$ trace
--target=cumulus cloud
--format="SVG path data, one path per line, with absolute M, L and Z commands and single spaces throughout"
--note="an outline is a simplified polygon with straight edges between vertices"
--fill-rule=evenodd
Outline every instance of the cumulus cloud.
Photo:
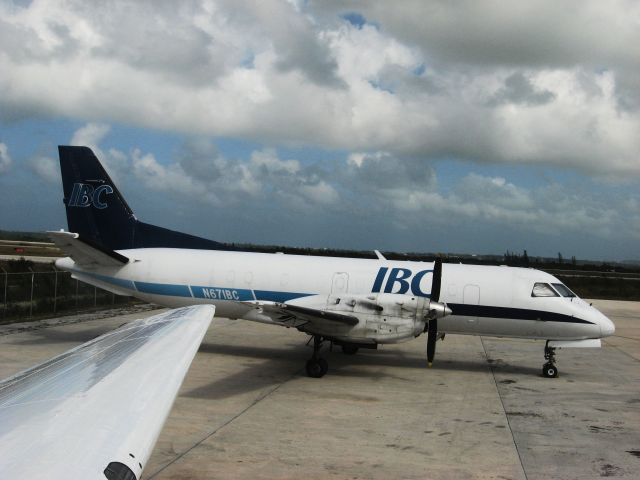
M 9 170 L 10 166 L 11 166 L 12 160 L 9 154 L 7 145 L 3 143 L 0 143 L 0 174 L 4 173 Z
M 74 132 L 70 142 L 71 145 L 80 146 L 86 146 L 97 149 L 100 143 L 110 131 L 110 126 L 102 123 L 88 123 Z
M 0 121 L 62 117 L 82 122 L 69 143 L 91 146 L 116 182 L 135 182 L 138 191 L 184 200 L 194 208 L 230 211 L 252 225 L 273 214 L 282 221 L 320 219 L 351 238 L 375 225 L 417 231 L 428 237 L 432 226 L 506 229 L 551 236 L 558 232 L 589 232 L 594 238 L 639 237 L 638 194 L 624 185 L 640 181 L 640 59 L 632 45 L 640 44 L 639 2 L 586 0 L 518 2 L 385 2 L 191 0 L 177 5 L 170 2 L 82 2 L 78 0 L 37 0 L 0 3 Z M 123 150 L 106 146 L 112 123 L 168 132 L 185 141 L 167 154 L 149 147 Z M 594 190 L 551 182 L 533 186 L 507 174 L 468 173 L 493 171 L 486 164 L 549 166 L 580 178 Z M 50 151 L 23 162 L 39 177 L 52 182 L 58 171 Z M 0 144 L 0 173 L 13 168 L 6 144 Z M 240 154 L 217 140 L 221 136 L 244 145 Z M 440 165 L 453 160 L 458 167 L 448 168 L 444 182 L 438 177 Z M 313 162 L 303 152 L 313 151 Z
M 24 7 L 13 3 L 0 5 L 0 115 L 4 120 L 55 115 L 100 122 L 117 122 L 205 136 L 226 136 L 270 144 L 308 145 L 359 152 L 385 151 L 405 162 L 422 162 L 448 158 L 487 163 L 540 163 L 620 178 L 640 175 L 640 82 L 640 59 L 630 46 L 640 44 L 640 31 L 636 24 L 640 3 L 629 1 L 509 2 L 403 2 L 402 6 L 382 1 L 365 2 L 193 1 L 181 3 L 113 2 L 98 4 L 78 1 L 35 0 Z
M 205 181 L 214 181 L 222 177 L 227 163 L 219 152 L 217 147 L 210 139 L 202 137 L 195 138 L 191 137 L 186 140 L 178 155 L 178 161 L 184 172 L 195 178 L 199 178 Z
M 553 183 L 543 187 L 527 188 L 508 182 L 505 178 L 486 176 L 471 173 L 461 179 L 447 192 L 440 188 L 424 191 L 408 192 L 404 199 L 393 204 L 402 218 L 402 212 L 409 213 L 409 222 L 419 222 L 435 226 L 473 224 L 479 222 L 497 229 L 516 228 L 524 232 L 548 235 L 585 234 L 605 239 L 613 239 L 622 234 L 640 240 L 638 229 L 640 225 L 637 210 L 633 206 L 638 198 L 631 203 L 622 195 L 616 195 L 615 199 L 605 199 L 606 195 L 585 191 L 567 190 L 564 186 Z
M 120 153 L 115 173 L 121 177 L 115 181 L 132 201 L 131 207 L 147 221 L 143 199 L 170 206 L 177 214 L 170 219 L 163 218 L 163 225 L 226 240 L 241 240 L 241 236 L 232 232 L 228 238 L 220 237 L 234 222 L 251 230 L 248 240 L 311 244 L 322 234 L 331 239 L 344 238 L 345 246 L 386 248 L 385 235 L 398 241 L 393 232 L 412 232 L 406 248 L 428 251 L 438 239 L 450 246 L 459 237 L 477 246 L 480 228 L 499 233 L 500 241 L 493 237 L 487 249 L 495 252 L 498 245 L 515 246 L 508 240 L 517 234 L 522 237 L 515 248 L 531 236 L 588 238 L 592 241 L 612 242 L 622 237 L 640 241 L 639 195 L 631 189 L 606 188 L 589 180 L 583 185 L 562 184 L 550 179 L 530 185 L 515 181 L 506 174 L 457 173 L 443 182 L 428 162 L 400 157 L 385 151 L 344 153 L 330 160 L 319 157 L 312 161 L 290 154 L 284 155 L 275 148 L 257 148 L 241 156 L 231 157 L 224 154 L 213 139 L 206 137 L 186 137 L 183 143 L 169 153 L 136 148 Z M 103 147 L 109 140 L 109 126 L 84 125 L 72 136 L 83 143 L 99 142 L 94 148 L 101 160 L 113 157 L 113 151 Z M 57 161 L 41 154 L 28 161 L 29 168 L 47 183 L 59 183 Z M 185 215 L 207 220 L 196 226 L 179 227 L 172 223 Z M 416 248 L 415 241 L 424 245 Z M 403 248 L 395 244 L 390 248 Z
M 105 137 L 111 132 L 111 125 L 103 123 L 90 122 L 75 130 L 68 144 L 76 146 L 85 146 L 91 148 L 96 156 L 98 157 L 111 177 L 117 182 L 128 174 L 129 164 L 129 160 L 126 154 L 118 149 L 112 148 L 104 151 L 100 146 Z
M 248 202 L 272 205 L 276 208 L 288 208 L 307 212 L 319 206 L 330 206 L 338 203 L 339 195 L 334 185 L 329 183 L 316 165 L 304 166 L 297 159 L 281 159 L 273 148 L 267 148 L 253 151 L 248 158 L 227 158 L 220 153 L 214 142 L 204 137 L 188 137 L 169 161 L 159 161 L 154 152 L 145 152 L 135 147 L 128 153 L 112 149 L 105 151 L 94 141 L 101 141 L 110 129 L 108 125 L 87 124 L 76 131 L 73 136 L 74 143 L 90 146 L 103 163 L 106 159 L 113 166 L 107 170 L 117 183 L 124 180 L 131 180 L 129 173 L 146 189 L 181 199 L 196 200 L 201 205 L 224 206 L 228 208 L 246 206 Z M 31 169 L 46 180 L 55 179 L 57 168 L 49 158 L 39 157 L 31 162 Z
M 535 89 L 528 78 L 520 72 L 515 72 L 505 79 L 504 85 L 493 97 L 489 103 L 494 106 L 505 104 L 523 104 L 532 106 L 537 105 L 543 105 L 552 101 L 556 96 L 549 90 L 540 91 Z
M 347 163 L 350 168 L 348 172 L 353 178 L 355 188 L 362 187 L 376 191 L 400 189 L 404 190 L 419 189 L 428 189 L 432 184 L 435 178 L 435 173 L 432 167 L 420 161 L 407 161 L 392 155 L 387 152 L 378 151 L 369 153 L 357 152 L 348 155 Z
M 40 178 L 46 182 L 53 184 L 60 185 L 61 183 L 60 167 L 58 161 L 46 156 L 36 156 L 29 161 L 29 165 L 33 172 Z
M 303 165 L 299 160 L 280 158 L 274 149 L 266 149 L 253 151 L 248 160 L 230 160 L 222 157 L 213 143 L 202 140 L 195 141 L 208 155 L 189 159 L 190 169 L 183 169 L 184 159 L 194 152 L 194 140 L 186 142 L 178 161 L 167 166 L 160 165 L 151 154 L 133 153 L 134 174 L 149 187 L 164 192 L 169 191 L 185 198 L 194 198 L 229 208 L 239 206 L 251 210 L 267 204 L 272 211 L 296 211 L 321 216 L 331 211 L 347 217 L 358 218 L 375 212 L 395 228 L 414 229 L 417 224 L 435 226 L 473 224 L 478 221 L 498 229 L 511 228 L 542 235 L 573 234 L 588 231 L 593 236 L 610 239 L 621 234 L 640 239 L 640 219 L 636 211 L 640 197 L 617 194 L 613 199 L 589 190 L 569 189 L 553 181 L 545 186 L 531 187 L 519 186 L 503 177 L 471 173 L 457 180 L 446 189 L 438 183 L 435 171 L 430 166 L 403 161 L 386 152 L 354 153 L 328 167 L 317 164 Z M 208 169 L 216 172 L 208 176 Z M 350 201 L 355 193 L 357 201 Z

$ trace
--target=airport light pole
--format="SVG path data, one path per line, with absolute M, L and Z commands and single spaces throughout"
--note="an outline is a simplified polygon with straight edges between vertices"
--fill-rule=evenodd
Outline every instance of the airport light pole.
M 0 268 L 4 273 L 5 275 L 4 292 L 3 315 L 3 317 L 6 317 L 7 307 L 7 293 L 8 277 L 8 273 L 4 268 L 0 267 Z
M 55 277 L 54 284 L 54 298 L 53 313 L 55 314 L 57 310 L 57 298 L 58 278 L 58 271 L 54 264 L 53 268 Z
M 31 282 L 30 301 L 30 313 L 29 318 L 32 318 L 33 308 L 33 299 L 34 283 L 35 273 L 30 267 L 27 268 L 32 272 L 31 277 Z

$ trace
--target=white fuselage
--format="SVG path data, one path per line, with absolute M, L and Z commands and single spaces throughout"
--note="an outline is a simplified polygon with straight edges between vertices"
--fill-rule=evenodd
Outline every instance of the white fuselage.
M 394 313 L 387 309 L 382 313 L 360 312 L 357 305 L 349 307 L 343 302 L 336 308 L 334 299 L 375 297 L 386 302 L 399 298 L 430 297 L 433 263 L 221 251 L 160 248 L 149 248 L 118 251 L 132 260 L 121 267 L 79 267 L 69 258 L 58 260 L 56 266 L 70 271 L 81 280 L 120 294 L 133 296 L 149 302 L 171 307 L 203 303 L 215 304 L 219 316 L 279 324 L 273 318 L 263 314 L 260 302 L 294 303 L 304 305 L 307 299 L 313 299 L 313 306 L 352 314 L 361 320 L 356 326 L 340 325 L 328 330 L 306 327 L 299 330 L 342 340 L 363 343 L 390 343 L 404 341 L 419 335 L 424 331 L 425 319 L 400 307 Z M 557 284 L 561 282 L 551 275 L 534 269 L 454 264 L 443 264 L 440 301 L 447 304 L 454 313 L 439 320 L 439 332 L 553 340 L 575 340 L 599 338 L 613 334 L 613 322 L 578 297 L 534 297 L 531 292 L 535 283 Z

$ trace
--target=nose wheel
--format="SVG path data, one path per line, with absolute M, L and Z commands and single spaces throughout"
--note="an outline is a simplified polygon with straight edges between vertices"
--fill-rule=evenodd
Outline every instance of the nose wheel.
M 544 356 L 547 361 L 543 366 L 542 371 L 542 375 L 547 378 L 556 378 L 558 375 L 558 371 L 557 367 L 555 363 L 555 348 L 549 346 L 549 341 L 547 341 L 545 345 Z
M 313 335 L 313 349 L 314 349 L 312 357 L 306 362 L 306 371 L 308 376 L 314 378 L 321 378 L 327 373 L 328 369 L 328 364 L 326 360 L 319 355 L 320 350 L 323 342 L 323 338 L 317 335 Z

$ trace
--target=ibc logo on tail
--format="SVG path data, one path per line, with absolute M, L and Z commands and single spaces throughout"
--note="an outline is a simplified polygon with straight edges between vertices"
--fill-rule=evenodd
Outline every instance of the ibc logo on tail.
M 67 204 L 68 207 L 87 207 L 92 206 L 98 209 L 105 209 L 108 205 L 101 198 L 102 195 L 112 194 L 114 190 L 110 185 L 101 185 L 96 188 L 90 184 L 80 183 L 75 183 L 69 200 Z

